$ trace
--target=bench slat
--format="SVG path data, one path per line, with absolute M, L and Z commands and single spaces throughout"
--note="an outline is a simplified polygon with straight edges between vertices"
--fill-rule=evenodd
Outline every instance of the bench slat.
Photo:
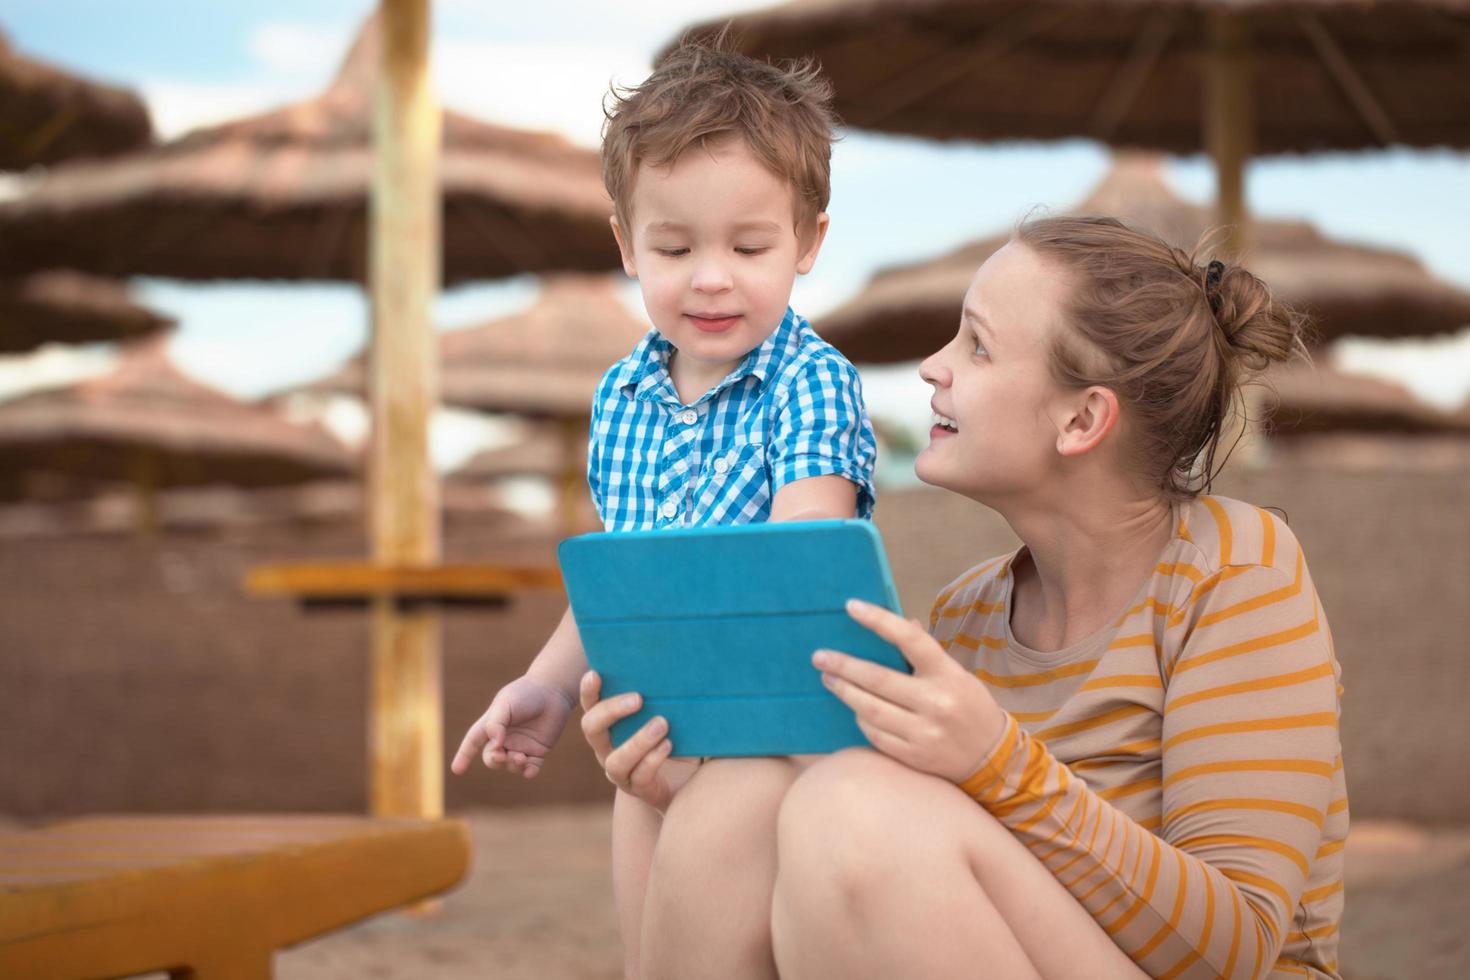
M 289 816 L 232 818 L 136 817 L 74 821 L 47 829 L 0 836 L 0 976 L 53 977 L 118 975 L 193 966 L 200 977 L 231 963 L 269 962 L 271 952 L 367 917 L 444 891 L 462 878 L 469 860 L 468 828 L 462 821 Z

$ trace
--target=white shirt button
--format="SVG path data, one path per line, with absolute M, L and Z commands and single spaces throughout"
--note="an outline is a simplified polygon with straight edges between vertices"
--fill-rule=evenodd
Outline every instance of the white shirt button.
M 715 459 L 713 463 L 713 468 L 716 473 L 723 474 L 729 469 L 729 461 L 723 456 Z
M 678 417 L 681 422 L 685 424 L 694 424 L 698 419 L 698 415 L 694 410 L 690 409 L 682 412 Z
M 678 506 L 674 501 L 670 500 L 665 502 L 661 508 L 661 512 L 665 518 L 672 518 L 678 513 Z

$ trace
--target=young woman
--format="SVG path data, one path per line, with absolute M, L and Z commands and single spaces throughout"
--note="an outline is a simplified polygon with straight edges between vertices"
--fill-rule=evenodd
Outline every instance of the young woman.
M 937 422 L 915 468 L 921 478 L 998 510 L 1024 543 L 1018 552 L 979 563 L 939 595 L 926 629 L 879 609 L 853 604 L 853 617 L 900 647 L 915 669 L 912 677 L 824 650 L 812 658 L 832 692 L 853 708 L 873 748 L 841 752 L 806 767 L 781 759 L 714 760 L 673 795 L 653 752 L 663 733 L 652 728 L 610 752 L 607 728 L 637 706 L 598 700 L 596 675 L 583 679 L 584 731 L 612 781 L 665 811 L 641 922 L 641 974 L 650 977 L 1335 977 L 1347 805 L 1338 734 L 1339 675 L 1327 626 L 1298 542 L 1280 518 L 1249 504 L 1202 493 L 1242 380 L 1301 348 L 1297 322 L 1246 269 L 1194 257 L 1110 219 L 1052 218 L 1029 222 L 979 270 L 967 294 L 957 338 L 922 364 Z

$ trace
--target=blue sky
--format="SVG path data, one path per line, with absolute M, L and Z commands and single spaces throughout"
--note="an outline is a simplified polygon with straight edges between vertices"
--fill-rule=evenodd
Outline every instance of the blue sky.
M 370 3 L 365 0 L 206 2 L 195 0 L 3 0 L 0 27 L 20 50 L 142 91 L 163 134 L 310 96 L 325 85 Z M 948 144 L 851 132 L 834 150 L 832 231 L 817 270 L 799 284 L 793 303 L 808 316 L 822 313 L 859 289 L 872 270 L 926 256 L 1005 227 L 1037 204 L 1064 207 L 1082 197 L 1107 167 L 1106 152 L 1089 142 L 995 146 Z M 651 0 L 633 4 L 561 0 L 514 5 L 490 0 L 439 0 L 435 5 L 435 58 L 440 90 L 446 104 L 501 123 L 556 130 L 585 145 L 595 145 L 606 84 L 640 79 L 653 52 L 691 21 L 761 4 Z M 1250 207 L 1260 216 L 1309 218 L 1330 235 L 1402 249 L 1418 256 L 1438 275 L 1470 288 L 1470 153 L 1393 151 L 1256 161 L 1247 174 Z M 354 350 L 365 337 L 366 306 L 359 292 L 347 286 L 191 285 L 154 281 L 143 284 L 144 299 L 182 319 L 173 353 L 192 372 L 240 395 L 253 395 L 323 375 Z M 1470 395 L 1470 332 L 1386 354 L 1380 344 L 1347 344 L 1338 354 L 1342 363 L 1406 379 L 1427 397 L 1448 405 Z M 535 295 L 534 281 L 518 280 L 445 293 L 436 314 L 442 327 L 462 325 L 524 305 Z M 873 397 L 904 407 L 927 399 L 907 370 L 869 372 Z M 1203 201 L 1214 181 L 1205 159 L 1172 160 L 1169 174 L 1181 194 Z M 0 387 L 97 354 L 52 354 L 34 364 L 0 363 Z

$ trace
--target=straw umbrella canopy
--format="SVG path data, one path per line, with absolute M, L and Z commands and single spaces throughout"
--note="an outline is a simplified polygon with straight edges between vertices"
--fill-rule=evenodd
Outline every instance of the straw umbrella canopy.
M 14 279 L 0 279 L 0 353 L 9 354 L 29 351 L 51 342 L 74 344 L 136 339 L 168 329 L 175 323 L 173 319 L 132 301 L 126 286 L 120 282 L 62 270 L 55 270 Z
M 165 354 L 166 338 L 160 336 L 128 346 L 112 372 L 71 386 L 36 392 L 0 405 L 0 472 L 12 478 L 0 491 L 13 495 L 23 491 L 27 473 L 52 474 L 88 485 L 122 481 L 134 482 L 145 497 L 144 515 L 152 512 L 152 494 L 156 489 L 224 483 L 244 487 L 277 486 L 354 473 L 356 465 L 353 455 L 322 428 L 293 425 L 267 410 L 244 403 L 184 376 Z
M 445 404 L 487 412 L 508 413 L 537 419 L 586 421 L 590 413 L 593 391 L 605 370 L 630 352 L 650 328 L 631 314 L 619 297 L 615 281 L 604 276 L 549 275 L 536 301 L 527 310 L 467 328 L 439 334 L 441 399 Z M 361 353 L 334 374 L 308 386 L 308 391 L 362 395 L 366 391 Z
M 1266 395 L 1263 401 L 1271 434 L 1277 437 L 1294 437 L 1343 432 L 1418 434 L 1454 434 L 1470 436 L 1470 417 L 1440 409 L 1421 401 L 1402 385 L 1361 375 L 1344 373 L 1330 368 L 1295 364 L 1268 371 Z
M 693 34 L 707 37 L 730 23 L 737 47 L 754 56 L 788 58 L 815 55 L 836 90 L 835 110 L 851 126 L 942 139 L 1016 140 L 1090 137 L 1117 147 L 1148 148 L 1176 153 L 1211 152 L 1219 170 L 1223 222 L 1233 226 L 1243 218 L 1242 170 L 1249 156 L 1384 146 L 1470 147 L 1470 47 L 1465 44 L 1470 5 L 1462 0 L 1052 0 L 1033 3 L 1005 0 L 796 0 L 778 7 L 697 26 Z
M 579 503 L 584 496 L 585 448 L 593 392 L 602 375 L 612 364 L 632 351 L 649 329 L 619 299 L 616 283 L 606 276 L 561 275 L 547 278 L 537 301 L 525 311 L 465 329 L 439 335 L 441 397 L 445 404 L 493 413 L 508 413 L 539 421 L 559 430 L 548 451 L 556 454 L 563 524 L 569 531 L 579 523 Z M 307 391 L 361 395 L 364 391 L 363 356 L 359 355 L 332 376 L 307 386 Z
M 24 170 L 36 165 L 48 165 L 71 159 L 114 155 L 141 147 L 150 141 L 153 129 L 143 102 L 129 90 L 87 80 L 48 64 L 17 54 L 0 32 L 0 170 Z
M 1271 285 L 1278 297 L 1310 314 L 1317 340 L 1325 342 L 1348 334 L 1394 338 L 1428 335 L 1451 330 L 1470 320 L 1470 293 L 1433 277 L 1418 261 L 1402 253 L 1330 240 L 1306 222 L 1255 220 L 1250 226 L 1255 245 L 1249 268 Z M 881 270 L 858 295 L 816 323 L 820 334 L 856 360 L 883 362 L 908 360 L 929 355 L 954 335 L 964 294 L 978 266 L 1010 239 L 1007 233 L 969 243 L 935 259 Z M 1160 158 L 1154 155 L 1119 153 L 1109 174 L 1072 213 L 1112 215 L 1189 248 L 1214 226 L 1211 211 L 1178 198 L 1165 184 Z
M 511 478 L 528 477 L 550 480 L 559 479 L 568 468 L 583 469 L 586 464 L 586 441 L 579 443 L 578 451 L 569 456 L 557 426 L 538 422 L 532 426 L 529 433 L 519 441 L 479 452 L 449 474 L 451 479 L 471 483 L 488 483 Z
M 61 266 L 112 276 L 149 275 L 185 279 L 293 279 L 366 281 L 368 202 L 373 169 L 372 110 L 380 40 L 377 14 L 367 20 L 330 87 L 318 97 L 282 109 L 203 129 L 112 162 L 57 167 L 22 196 L 0 205 L 0 275 Z M 617 268 L 618 256 L 606 223 L 612 207 L 601 183 L 598 156 L 553 134 L 515 130 L 445 111 L 441 167 L 444 284 L 495 278 L 544 269 L 600 270 Z

